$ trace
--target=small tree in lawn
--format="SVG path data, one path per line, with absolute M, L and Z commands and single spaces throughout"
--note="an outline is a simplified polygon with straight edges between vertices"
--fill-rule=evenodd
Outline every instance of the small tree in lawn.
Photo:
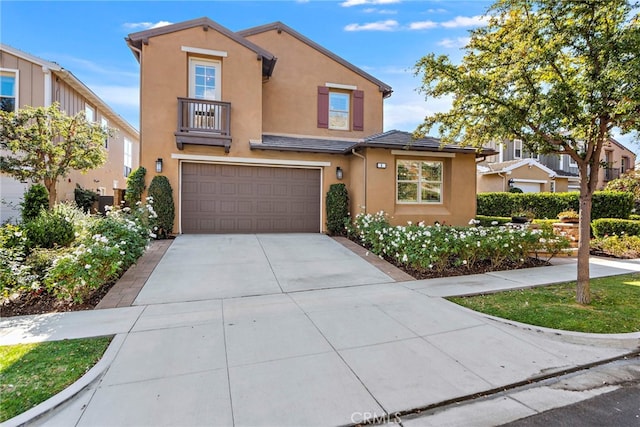
M 100 124 L 87 122 L 83 111 L 71 117 L 60 111 L 58 102 L 48 107 L 26 107 L 15 112 L 0 111 L 0 147 L 9 152 L 0 156 L 0 171 L 21 180 L 30 179 L 35 182 L 42 182 L 48 191 L 50 208 L 55 204 L 57 194 L 56 187 L 58 179 L 65 176 L 72 170 L 86 171 L 102 166 L 106 159 L 106 151 L 103 144 L 108 132 Z
M 454 95 L 451 111 L 429 115 L 415 132 L 417 137 L 424 135 L 437 125 L 443 143 L 456 142 L 477 147 L 493 142 L 519 138 L 532 153 L 569 155 L 578 167 L 580 179 L 580 232 L 576 301 L 587 305 L 590 301 L 589 272 L 590 221 L 593 192 L 596 188 L 602 150 L 615 127 L 627 132 L 640 129 L 640 21 L 636 10 L 626 0 L 497 0 L 487 13 L 488 25 L 472 31 L 465 55 L 459 65 L 454 64 L 445 56 L 426 55 L 416 65 L 416 74 L 422 74 L 422 90 L 428 98 Z

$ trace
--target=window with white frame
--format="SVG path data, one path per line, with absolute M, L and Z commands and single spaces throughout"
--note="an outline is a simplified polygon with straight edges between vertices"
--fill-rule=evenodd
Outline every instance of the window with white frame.
M 349 130 L 350 116 L 350 93 L 329 91 L 329 129 L 345 130 Z
M 96 122 L 95 121 L 95 109 L 89 105 L 87 105 L 89 104 L 85 105 L 85 114 L 86 120 L 90 123 Z
M 124 139 L 124 177 L 128 177 L 132 170 L 132 143 L 129 139 L 125 138 Z
M 398 160 L 396 165 L 397 175 L 397 203 L 414 203 L 419 204 L 442 203 L 443 171 L 443 162 L 439 161 Z
M 104 117 L 102 117 L 101 120 L 101 127 L 108 133 L 108 120 Z M 104 143 L 104 147 L 108 150 L 109 135 L 107 134 L 105 137 Z
M 567 155 L 569 158 L 569 167 L 575 167 L 573 168 L 577 167 L 577 163 L 576 162 L 571 156 Z
M 514 153 L 513 151 L 514 159 L 521 159 L 522 157 L 522 141 L 520 140 L 515 140 L 513 141 Z
M 7 112 L 12 112 L 16 110 L 17 106 L 17 71 L 4 70 L 0 70 L 0 110 Z

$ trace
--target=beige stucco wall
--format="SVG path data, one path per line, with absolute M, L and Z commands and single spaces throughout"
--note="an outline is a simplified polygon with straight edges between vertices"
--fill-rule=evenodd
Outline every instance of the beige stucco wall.
M 391 223 L 395 225 L 404 225 L 409 221 L 416 222 L 423 221 L 427 224 L 432 224 L 436 222 L 449 225 L 466 225 L 476 214 L 475 169 L 475 156 L 471 154 L 457 154 L 453 157 L 441 157 L 436 153 L 426 153 L 419 155 L 393 155 L 390 150 L 368 148 L 365 153 L 367 160 L 367 191 L 366 206 L 369 213 L 381 211 L 388 213 Z M 396 202 L 396 161 L 408 159 L 442 161 L 444 166 L 443 175 L 443 202 L 439 204 L 404 204 Z M 388 164 L 385 169 L 377 169 L 376 164 L 380 162 Z
M 607 160 L 607 153 L 609 153 L 612 164 L 610 167 L 619 170 L 622 165 L 622 158 L 626 156 L 629 160 L 629 164 L 627 166 L 627 170 L 633 169 L 636 161 L 636 155 L 632 151 L 610 141 L 603 147 L 601 155 L 601 161 L 604 162 Z M 605 188 L 608 181 L 605 180 L 605 168 L 600 168 L 598 176 L 597 190 L 601 190 Z
M 267 32 L 245 37 L 249 40 L 268 50 L 278 58 L 273 75 L 263 87 L 263 131 L 267 132 L 335 137 L 352 137 L 359 138 L 381 132 L 383 121 L 383 97 L 378 86 L 284 31 L 278 33 L 275 29 Z M 323 129 L 317 127 L 317 87 L 327 83 L 334 83 L 354 86 L 365 92 L 364 131 L 354 131 Z
M 477 193 L 490 192 L 500 192 L 508 190 L 508 185 L 505 181 L 509 178 L 504 178 L 496 174 L 477 174 Z

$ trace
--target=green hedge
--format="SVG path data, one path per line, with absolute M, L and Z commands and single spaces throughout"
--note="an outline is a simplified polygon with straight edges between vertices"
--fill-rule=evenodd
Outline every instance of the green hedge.
M 625 235 L 636 236 L 640 235 L 640 221 L 612 218 L 601 218 L 592 221 L 591 225 L 594 236 L 600 238 L 606 236 L 611 236 L 615 235 L 620 236 Z
M 555 219 L 560 212 L 568 210 L 579 211 L 579 194 L 574 192 L 560 193 L 518 193 L 496 192 L 494 193 L 478 193 L 477 198 L 477 215 L 489 216 L 510 217 L 515 211 L 532 211 L 537 219 Z M 600 191 L 593 194 L 592 219 L 603 218 L 628 218 L 633 208 L 633 195 L 626 192 Z
M 326 203 L 327 225 L 327 230 L 330 235 L 343 235 L 347 232 L 345 226 L 349 218 L 349 200 L 348 191 L 344 183 L 338 183 L 336 184 L 331 184 L 328 192 L 327 193 Z
M 640 215 L 636 214 L 631 214 L 629 217 L 630 220 L 640 220 Z

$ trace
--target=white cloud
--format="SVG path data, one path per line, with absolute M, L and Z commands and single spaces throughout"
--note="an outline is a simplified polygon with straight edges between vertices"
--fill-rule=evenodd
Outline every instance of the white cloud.
M 447 11 L 446 9 L 440 8 L 434 9 L 432 8 L 427 10 L 427 13 L 446 13 Z
M 459 37 L 455 38 L 446 38 L 438 42 L 437 45 L 447 48 L 461 48 L 466 46 L 470 42 L 470 38 L 468 37 Z
M 110 106 L 115 107 L 115 106 L 132 107 L 139 107 L 139 86 L 108 85 L 99 85 L 91 84 L 90 87 L 102 100 Z
M 440 23 L 441 26 L 445 28 L 455 28 L 470 27 L 483 26 L 488 23 L 489 17 L 477 15 L 472 17 L 458 16 L 451 20 Z
M 389 4 L 400 3 L 400 0 L 347 0 L 339 4 L 343 7 L 349 7 L 365 5 L 380 5 Z
M 161 27 L 173 24 L 172 22 L 166 21 L 159 21 L 154 23 L 150 22 L 125 23 L 123 25 L 124 28 L 131 30 L 144 30 Z
M 380 21 L 363 24 L 349 24 L 344 27 L 344 31 L 392 31 L 398 29 L 398 22 L 394 20 L 387 20 L 383 21 Z
M 375 13 L 383 15 L 394 15 L 398 13 L 398 11 L 389 9 L 368 8 L 363 10 L 364 13 Z
M 409 29 L 412 30 L 419 30 L 432 29 L 438 27 L 438 23 L 437 23 L 433 21 L 419 21 L 417 22 L 413 22 L 409 24 Z

